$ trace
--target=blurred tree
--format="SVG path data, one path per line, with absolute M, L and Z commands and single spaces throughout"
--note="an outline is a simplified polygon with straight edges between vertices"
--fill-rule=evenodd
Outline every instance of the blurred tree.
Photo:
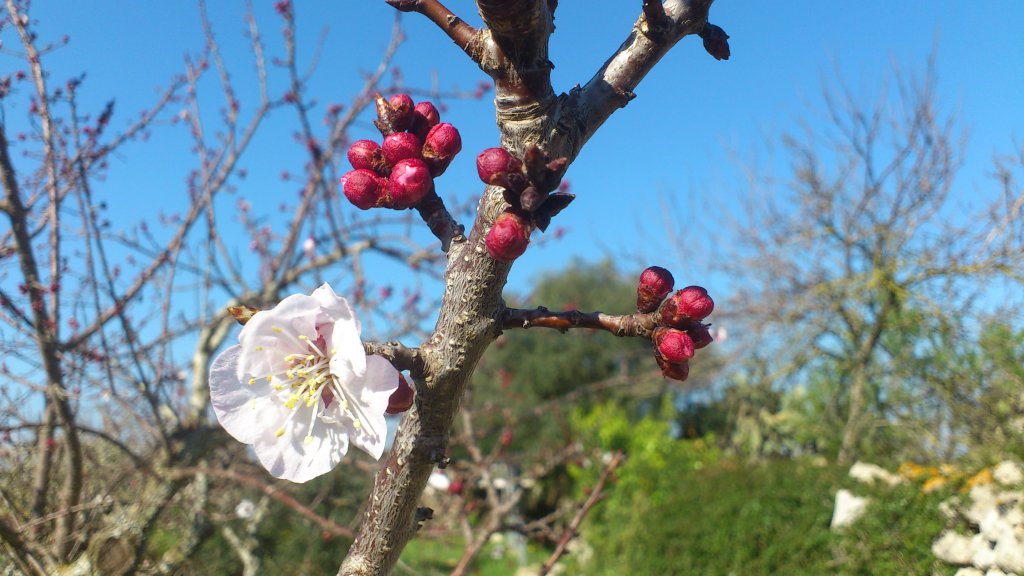
M 899 371 L 928 344 L 929 326 L 970 315 L 993 277 L 1019 280 L 1024 256 L 1018 189 L 1004 177 L 1003 195 L 974 215 L 947 201 L 964 151 L 953 117 L 939 109 L 934 71 L 930 65 L 921 78 L 897 77 L 895 95 L 882 97 L 872 106 L 864 106 L 845 84 L 826 94 L 827 123 L 808 122 L 803 134 L 782 139 L 791 161 L 789 180 L 782 187 L 774 180 L 755 180 L 754 195 L 764 183 L 768 193 L 746 203 L 749 211 L 741 235 L 745 252 L 728 260 L 742 279 L 728 309 L 757 333 L 760 353 L 772 359 L 773 382 L 806 383 L 827 376 L 835 380 L 827 408 L 841 418 L 842 426 L 837 448 L 839 461 L 850 462 L 891 423 L 892 403 L 918 411 L 924 418 L 937 418 L 942 412 L 936 406 L 924 414 L 920 400 L 928 395 L 928 381 L 902 378 Z

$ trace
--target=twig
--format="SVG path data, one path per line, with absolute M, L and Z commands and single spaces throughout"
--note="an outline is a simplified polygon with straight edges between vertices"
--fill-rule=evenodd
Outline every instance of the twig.
M 577 310 L 554 312 L 544 307 L 540 307 L 531 310 L 507 308 L 501 316 L 501 324 L 504 329 L 538 327 L 555 329 L 563 333 L 571 329 L 583 328 L 607 331 L 617 336 L 650 338 L 657 325 L 656 314 L 609 315 L 599 312 L 581 312 Z
M 603 487 L 612 473 L 620 464 L 624 456 L 621 451 L 615 453 L 604 469 L 600 477 L 587 499 L 578 511 L 563 534 L 556 548 L 538 572 L 538 576 L 547 575 L 564 553 L 568 544 L 576 535 L 580 525 L 585 517 L 596 503 L 603 497 Z

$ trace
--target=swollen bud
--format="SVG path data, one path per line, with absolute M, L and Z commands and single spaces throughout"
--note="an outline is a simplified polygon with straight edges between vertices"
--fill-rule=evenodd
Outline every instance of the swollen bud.
M 409 130 L 417 136 L 421 141 L 425 140 L 430 130 L 440 122 L 440 115 L 437 109 L 431 102 L 423 101 L 415 105 L 413 112 L 413 119 L 412 124 Z
M 439 176 L 443 173 L 462 147 L 461 137 L 458 130 L 449 123 L 440 123 L 430 129 L 424 142 L 422 153 L 424 159 L 430 168 L 434 177 Z
M 429 169 L 423 160 L 419 158 L 406 158 L 395 164 L 391 173 L 387 190 L 391 200 L 391 207 L 396 209 L 407 208 L 415 205 L 432 190 L 433 182 Z
M 396 130 L 405 130 L 412 126 L 414 105 L 413 99 L 408 94 L 400 93 L 390 97 L 388 102 L 392 110 L 391 123 Z
M 508 180 L 506 174 L 515 173 L 520 173 L 522 169 L 522 163 L 504 148 L 497 147 L 485 149 L 477 157 L 476 164 L 479 177 L 485 183 L 491 185 L 500 185 Z
M 680 364 L 685 362 L 694 356 L 695 350 L 695 344 L 691 337 L 685 332 L 670 328 L 661 327 L 655 330 L 653 337 L 654 342 L 659 356 L 667 362 L 671 364 Z
M 405 132 L 395 132 L 385 137 L 383 142 L 382 151 L 383 157 L 389 166 L 395 166 L 399 161 L 409 158 L 416 158 L 420 157 L 422 145 L 420 139 L 413 134 Z
M 714 302 L 703 287 L 695 286 L 689 286 L 681 290 L 677 291 L 661 306 L 660 313 L 663 324 L 673 326 L 684 324 L 687 319 L 699 321 L 711 314 L 714 308 Z
M 398 375 L 398 387 L 389 398 L 388 406 L 384 413 L 394 415 L 402 413 L 410 409 L 414 401 L 414 392 L 407 380 L 400 372 Z
M 642 313 L 649 313 L 655 311 L 661 302 L 674 288 L 674 278 L 668 270 L 657 266 L 651 266 L 644 270 L 640 277 L 637 289 L 637 310 Z
M 705 50 L 717 60 L 728 60 L 731 54 L 730 48 L 728 43 L 729 35 L 720 27 L 713 24 L 707 23 L 704 29 L 700 34 Z
M 491 257 L 502 262 L 511 262 L 524 253 L 529 242 L 529 234 L 528 225 L 521 216 L 512 212 L 503 212 L 495 220 L 485 239 L 487 250 Z
M 366 169 L 378 172 L 384 168 L 384 161 L 381 146 L 371 140 L 358 140 L 349 147 L 347 154 L 348 159 L 354 169 Z
M 383 191 L 383 181 L 373 170 L 363 169 L 358 169 L 346 173 L 341 179 L 344 195 L 350 202 L 360 209 L 367 210 L 378 205 Z
M 690 327 L 687 330 L 693 340 L 694 346 L 697 349 L 701 349 L 709 345 L 713 342 L 713 338 L 707 326 L 698 322 L 697 321 L 696 326 Z

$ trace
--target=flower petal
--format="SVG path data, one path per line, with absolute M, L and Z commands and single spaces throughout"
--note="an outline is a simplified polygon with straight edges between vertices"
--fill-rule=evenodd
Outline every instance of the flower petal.
M 239 341 L 242 348 L 237 373 L 239 378 L 246 374 L 261 376 L 279 374 L 288 368 L 284 358 L 290 353 L 307 354 L 307 346 L 298 336 L 304 336 L 316 340 L 316 322 L 321 310 L 319 302 L 309 295 L 296 294 L 287 297 L 272 309 L 255 314 L 245 325 L 239 335 Z
M 249 377 L 244 374 L 241 380 L 237 375 L 241 346 L 236 345 L 229 348 L 216 357 L 211 366 L 209 378 L 211 405 L 218 420 L 228 433 L 242 443 L 251 444 L 269 423 L 282 418 L 280 414 L 284 407 L 277 401 L 271 398 L 272 387 L 265 379 L 255 380 L 253 384 L 248 384 Z
M 329 284 L 325 282 L 312 293 L 311 297 L 317 300 L 321 307 L 322 312 L 327 315 L 330 323 L 345 319 L 352 320 L 355 324 L 357 336 L 361 333 L 361 327 L 354 311 L 346 299 L 337 295 Z
M 383 452 L 387 435 L 387 425 L 384 413 L 388 405 L 389 396 L 398 388 L 398 371 L 385 359 L 379 356 L 368 356 L 366 374 L 361 378 L 356 378 L 346 384 L 347 389 L 354 399 L 361 404 L 364 418 L 360 419 L 360 427 L 350 431 L 352 443 L 376 459 L 380 458 Z
M 298 483 L 305 482 L 332 470 L 342 459 L 348 450 L 349 439 L 343 428 L 326 424 L 317 417 L 311 430 L 309 424 L 314 409 L 301 406 L 296 414 L 284 426 L 284 433 L 280 437 L 275 434 L 280 427 L 272 428 L 264 427 L 254 443 L 255 452 L 259 460 L 272 476 Z M 307 434 L 311 434 L 312 438 L 307 444 Z

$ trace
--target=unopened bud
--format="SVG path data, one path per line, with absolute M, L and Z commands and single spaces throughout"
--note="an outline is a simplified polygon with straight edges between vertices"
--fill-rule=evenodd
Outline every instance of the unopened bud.
M 647 313 L 655 311 L 661 302 L 674 289 L 674 278 L 668 270 L 657 266 L 650 266 L 642 272 L 637 286 L 637 308 L 640 313 Z
M 522 255 L 525 251 L 529 242 L 529 236 L 528 225 L 521 216 L 512 212 L 504 212 L 497 217 L 488 233 L 485 241 L 488 252 L 493 259 L 503 262 L 510 262 Z
M 421 141 L 425 140 L 430 130 L 440 122 L 440 115 L 437 109 L 431 102 L 425 101 L 416 104 L 413 113 L 413 119 L 410 131 L 420 138 Z
M 689 365 L 687 361 L 679 364 L 673 364 L 666 361 L 657 355 L 655 357 L 664 377 L 680 381 L 684 381 L 688 378 L 689 370 Z
M 714 308 L 714 302 L 703 287 L 697 286 L 689 286 L 681 290 L 677 291 L 661 306 L 660 313 L 663 324 L 670 326 L 676 326 L 682 324 L 688 319 L 699 321 L 711 314 Z
M 387 190 L 391 199 L 391 207 L 399 209 L 411 207 L 415 205 L 426 195 L 430 192 L 433 186 L 433 180 L 429 169 L 423 160 L 419 158 L 407 158 L 396 163 L 391 173 Z
M 717 60 L 728 60 L 731 54 L 730 48 L 728 43 L 729 35 L 720 27 L 713 24 L 707 23 L 704 29 L 700 34 L 706 51 Z
M 694 356 L 695 350 L 695 345 L 693 339 L 685 332 L 670 328 L 661 327 L 655 330 L 653 338 L 659 356 L 669 363 L 674 364 L 680 364 L 687 361 Z
M 413 134 L 406 132 L 395 132 L 385 137 L 383 143 L 382 150 L 383 158 L 389 165 L 394 166 L 400 161 L 409 158 L 416 158 L 420 157 L 422 145 L 421 140 Z
M 479 177 L 485 183 L 491 185 L 500 185 L 508 180 L 506 174 L 515 173 L 520 173 L 522 169 L 522 163 L 504 148 L 497 147 L 485 149 L 477 157 L 476 164 Z
M 687 329 L 687 333 L 690 334 L 696 349 L 701 349 L 712 343 L 714 339 L 709 331 L 707 326 L 698 322 L 697 321 L 696 325 Z
M 405 130 L 411 126 L 413 119 L 414 101 L 408 94 L 400 93 L 391 96 L 388 102 L 393 111 L 393 115 L 391 118 L 392 125 L 397 130 Z
M 378 172 L 384 167 L 384 161 L 381 146 L 374 141 L 365 139 L 357 141 L 350 146 L 347 153 L 348 159 L 354 169 L 365 169 Z
M 383 191 L 382 179 L 373 171 L 366 169 L 358 169 L 346 173 L 341 179 L 344 194 L 347 199 L 358 208 L 366 210 L 378 205 Z
M 427 163 L 435 177 L 443 173 L 462 147 L 461 137 L 458 130 L 449 123 L 440 123 L 430 129 L 424 142 L 423 149 L 423 158 Z
M 402 413 L 410 409 L 414 401 L 414 392 L 407 380 L 400 372 L 398 378 L 398 387 L 389 398 L 388 406 L 385 412 L 390 415 L 394 415 Z

